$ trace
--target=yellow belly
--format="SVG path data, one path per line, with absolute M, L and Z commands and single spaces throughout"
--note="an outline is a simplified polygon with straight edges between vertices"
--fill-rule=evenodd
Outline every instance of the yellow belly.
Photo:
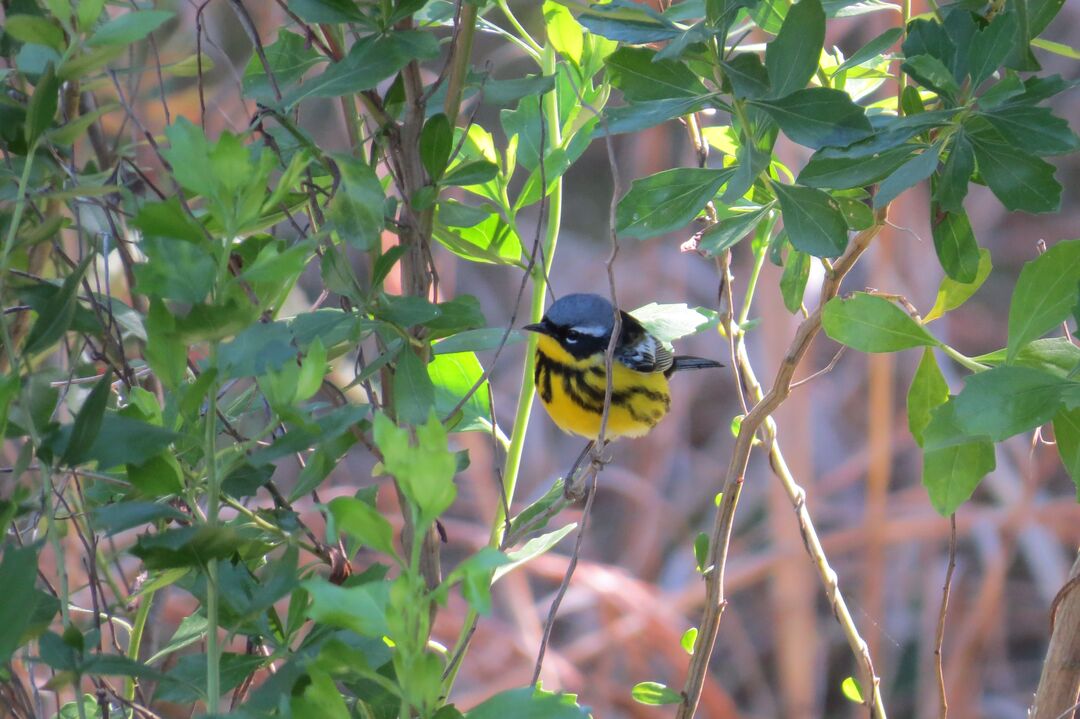
M 593 439 L 598 437 L 601 422 L 606 384 L 605 362 L 603 355 L 580 360 L 563 350 L 555 340 L 541 335 L 538 344 L 535 378 L 537 390 L 542 403 L 556 425 L 567 432 Z M 641 436 L 648 433 L 667 413 L 670 405 L 667 379 L 663 373 L 640 373 L 615 361 L 613 365 L 613 392 L 605 435 L 606 439 Z

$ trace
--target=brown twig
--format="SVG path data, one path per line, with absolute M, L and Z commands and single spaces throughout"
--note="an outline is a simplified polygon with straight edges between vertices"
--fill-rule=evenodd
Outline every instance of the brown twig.
M 955 512 L 950 517 L 950 530 L 948 548 L 948 563 L 944 583 L 935 639 L 935 647 L 934 651 L 940 702 L 940 719 L 946 719 L 948 715 L 948 705 L 944 674 L 942 649 L 945 630 L 946 615 L 950 598 L 952 581 L 956 563 L 956 548 L 957 544 L 956 521 Z
M 1080 554 L 1073 565 L 1068 579 L 1054 601 L 1052 607 L 1052 630 L 1050 641 L 1032 708 L 1029 714 L 1030 719 L 1068 719 L 1077 708 L 1077 699 L 1080 692 Z

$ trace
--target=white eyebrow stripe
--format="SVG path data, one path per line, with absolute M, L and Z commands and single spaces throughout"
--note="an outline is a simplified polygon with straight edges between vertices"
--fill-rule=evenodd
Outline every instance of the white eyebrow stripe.
M 606 327 L 602 326 L 593 325 L 591 326 L 576 326 L 572 328 L 579 333 L 595 337 L 600 337 L 605 335 L 608 331 Z

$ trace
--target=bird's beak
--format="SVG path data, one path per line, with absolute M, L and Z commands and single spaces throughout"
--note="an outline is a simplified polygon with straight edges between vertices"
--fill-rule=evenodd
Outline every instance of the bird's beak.
M 550 332 L 544 323 L 535 323 L 523 326 L 522 330 L 530 332 L 534 332 L 545 335 L 550 334 Z

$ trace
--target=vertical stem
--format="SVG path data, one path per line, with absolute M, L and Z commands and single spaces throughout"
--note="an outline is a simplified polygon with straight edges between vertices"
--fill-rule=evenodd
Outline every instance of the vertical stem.
M 220 649 L 218 639 L 219 590 L 218 581 L 218 564 L 216 559 L 210 559 L 207 564 L 206 608 L 207 612 L 207 713 L 214 714 L 218 712 L 220 699 Z M 211 383 L 206 418 L 205 456 L 207 480 L 207 524 L 212 527 L 216 525 L 218 520 L 220 486 L 217 474 L 216 451 L 217 395 L 219 386 L 216 380 Z M 212 363 L 216 355 L 216 347 L 211 346 Z
M 141 647 L 141 643 L 155 593 L 155 591 L 150 591 L 140 599 L 130 636 L 126 656 L 133 661 L 138 661 Z M 129 704 L 135 700 L 135 679 L 127 676 L 124 687 L 124 697 Z M 130 711 L 129 717 L 134 715 L 134 711 Z
M 470 2 L 462 2 L 458 33 L 455 43 L 452 60 L 453 64 L 448 81 L 448 85 L 444 108 L 445 113 L 452 128 L 456 124 L 460 108 L 463 91 L 469 68 L 477 17 L 477 6 Z

